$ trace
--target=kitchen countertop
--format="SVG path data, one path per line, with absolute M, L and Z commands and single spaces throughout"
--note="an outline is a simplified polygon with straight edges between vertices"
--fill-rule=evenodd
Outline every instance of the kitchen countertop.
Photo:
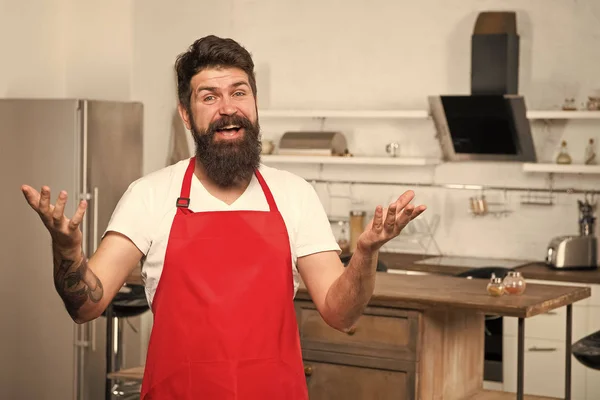
M 524 262 L 523 265 L 516 267 L 515 270 L 520 271 L 525 279 L 530 279 L 554 281 L 590 284 L 600 284 L 600 269 L 592 270 L 557 270 L 549 268 L 542 262 Z M 390 253 L 380 252 L 379 259 L 390 269 L 404 270 L 449 275 L 455 275 L 471 269 L 470 267 L 447 265 L 439 265 L 435 263 L 427 264 L 426 259 L 434 257 L 429 255 L 400 253 Z M 416 261 L 421 261 L 418 265 Z
M 489 296 L 486 289 L 487 280 L 479 279 L 467 279 L 449 276 L 437 275 L 401 275 L 378 272 L 374 292 L 368 305 L 422 310 L 429 309 L 459 309 L 472 310 L 488 314 L 512 317 L 529 318 L 592 296 L 590 287 L 529 284 L 523 294 L 518 296 L 505 295 L 500 297 Z M 311 300 L 305 286 L 301 283 L 295 300 Z
M 417 254 L 380 252 L 379 258 L 389 269 L 396 270 L 402 270 L 422 272 L 433 274 L 450 275 L 455 275 L 470 269 L 470 267 L 438 264 L 434 262 L 430 264 L 422 260 L 432 259 L 436 256 Z M 577 283 L 590 284 L 600 284 L 600 269 L 592 270 L 555 270 L 548 267 L 542 262 L 524 262 L 523 265 L 514 268 L 521 272 L 526 280 L 530 279 Z M 143 285 L 138 266 L 127 279 L 125 283 L 132 284 Z

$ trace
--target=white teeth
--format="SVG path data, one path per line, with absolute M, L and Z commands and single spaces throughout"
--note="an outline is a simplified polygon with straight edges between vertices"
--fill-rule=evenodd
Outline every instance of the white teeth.
M 224 129 L 237 129 L 240 127 L 236 125 L 229 125 L 223 128 Z

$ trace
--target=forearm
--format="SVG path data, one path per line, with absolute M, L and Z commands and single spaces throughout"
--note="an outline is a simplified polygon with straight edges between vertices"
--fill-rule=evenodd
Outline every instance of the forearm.
M 100 280 L 88 266 L 88 261 L 86 256 L 79 249 L 67 251 L 59 249 L 53 245 L 54 271 L 54 282 L 56 290 L 62 299 L 69 314 L 75 322 L 82 323 L 90 320 L 96 317 L 99 304 L 104 294 L 103 286 Z
M 345 270 L 333 284 L 328 291 L 326 297 L 326 318 L 328 323 L 335 328 L 344 331 L 350 329 L 357 321 L 362 314 L 374 291 L 378 251 L 373 251 L 357 248 Z

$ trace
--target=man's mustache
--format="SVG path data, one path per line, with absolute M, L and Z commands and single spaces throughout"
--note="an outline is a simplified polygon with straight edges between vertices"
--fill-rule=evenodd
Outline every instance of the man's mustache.
M 233 125 L 243 128 L 247 131 L 252 129 L 253 125 L 250 120 L 242 116 L 237 115 L 233 114 L 235 115 L 221 117 L 220 119 L 209 124 L 206 134 L 214 135 L 218 131 L 223 129 L 228 126 Z

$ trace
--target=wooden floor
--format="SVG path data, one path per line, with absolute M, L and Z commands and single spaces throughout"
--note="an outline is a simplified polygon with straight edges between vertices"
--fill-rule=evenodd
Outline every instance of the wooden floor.
M 484 390 L 474 395 L 464 399 L 465 400 L 512 400 L 516 399 L 516 393 L 502 392 L 498 391 Z M 558 400 L 558 398 L 544 397 L 540 396 L 526 395 L 524 397 L 525 400 Z
M 476 394 L 468 397 L 462 400 L 512 400 L 516 399 L 516 394 L 514 393 L 505 392 L 489 390 L 482 390 Z M 144 366 L 134 367 L 135 368 L 124 369 L 120 371 L 108 374 L 108 377 L 112 379 L 118 379 L 128 381 L 142 381 L 144 370 Z M 558 400 L 558 398 L 545 397 L 539 396 L 527 395 L 523 398 L 526 400 Z

